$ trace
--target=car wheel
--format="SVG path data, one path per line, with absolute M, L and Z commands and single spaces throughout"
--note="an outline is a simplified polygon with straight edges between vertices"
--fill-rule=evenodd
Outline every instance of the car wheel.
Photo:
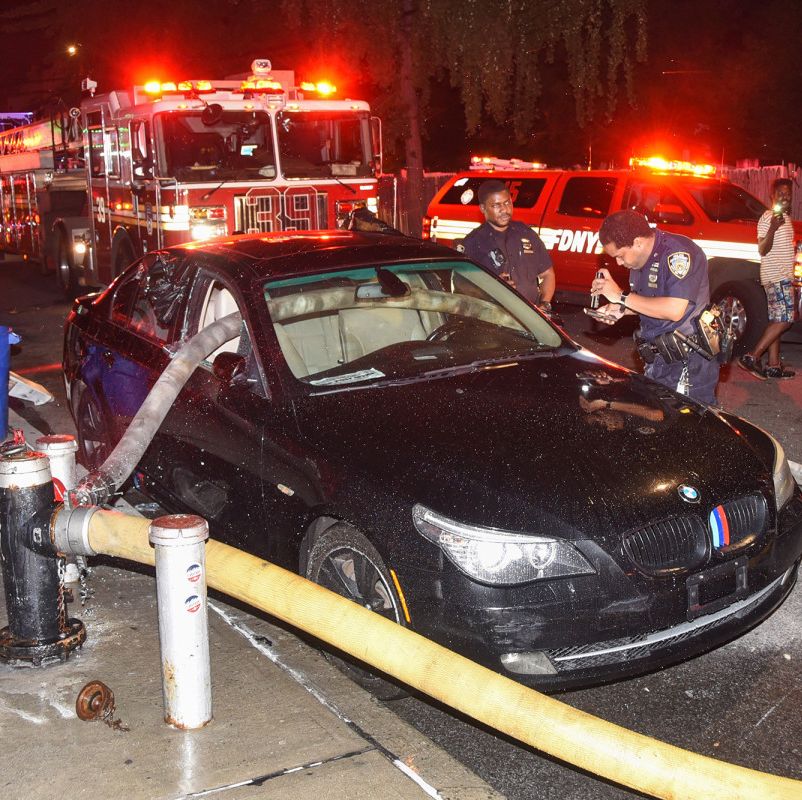
M 739 281 L 724 284 L 715 290 L 711 300 L 721 308 L 721 317 L 726 327 L 730 329 L 735 337 L 734 355 L 737 356 L 749 351 L 757 342 L 768 323 L 766 295 L 761 286 L 753 281 Z
M 400 602 L 388 570 L 379 554 L 373 546 L 362 534 L 345 524 L 335 524 L 316 539 L 309 553 L 306 570 L 306 578 L 399 624 L 405 625 Z M 347 655 L 327 652 L 326 656 L 349 677 L 380 700 L 398 699 L 407 695 L 407 691 L 387 677 L 370 671 L 359 662 Z
M 56 263 L 56 279 L 60 290 L 66 297 L 71 298 L 76 294 L 78 284 L 67 239 L 65 235 L 61 234 L 58 239 Z
M 88 390 L 84 390 L 79 399 L 76 410 L 75 417 L 79 450 L 78 457 L 83 466 L 91 471 L 101 466 L 105 461 L 112 450 L 112 441 L 109 429 L 100 406 Z

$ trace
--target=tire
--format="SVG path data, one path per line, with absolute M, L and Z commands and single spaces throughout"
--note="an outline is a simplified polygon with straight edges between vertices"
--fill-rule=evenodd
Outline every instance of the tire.
M 112 437 L 103 412 L 91 393 L 88 389 L 84 389 L 79 398 L 74 415 L 77 433 L 78 445 L 78 459 L 82 465 L 91 471 L 101 466 L 112 451 Z
M 113 260 L 113 272 L 112 277 L 115 278 L 123 272 L 136 258 L 133 246 L 127 235 L 122 235 L 119 239 L 115 248 L 115 252 Z
M 313 542 L 308 558 L 305 577 L 313 582 L 366 607 L 403 626 L 404 620 L 400 602 L 388 570 L 379 554 L 370 542 L 360 533 L 346 524 L 338 523 L 327 530 Z M 326 656 L 345 674 L 380 700 L 393 700 L 407 696 L 408 692 L 390 678 L 370 671 L 358 661 L 345 654 L 326 652 Z
M 61 233 L 58 238 L 56 261 L 56 277 L 57 283 L 62 293 L 69 298 L 73 298 L 77 292 L 78 282 L 73 263 L 68 242 L 65 234 Z
M 712 301 L 720 306 L 722 319 L 725 325 L 731 328 L 735 338 L 734 357 L 750 351 L 755 345 L 768 324 L 767 302 L 765 293 L 760 285 L 753 281 L 727 282 L 716 289 L 712 296 Z

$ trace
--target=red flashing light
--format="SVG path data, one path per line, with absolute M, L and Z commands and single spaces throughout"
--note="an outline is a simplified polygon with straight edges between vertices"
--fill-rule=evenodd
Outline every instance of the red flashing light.
M 302 82 L 300 85 L 300 89 L 305 92 L 315 93 L 325 97 L 329 96 L 337 92 L 337 87 L 329 81 L 320 81 L 318 82 Z
M 631 168 L 645 168 L 660 172 L 669 172 L 702 176 L 707 175 L 714 175 L 716 171 L 715 166 L 710 164 L 698 164 L 691 162 L 666 159 L 660 156 L 652 156 L 648 157 L 631 157 L 629 163 Z
M 271 79 L 257 78 L 252 77 L 251 79 L 242 82 L 241 87 L 241 91 L 246 92 L 265 92 L 274 93 L 284 91 L 280 82 Z

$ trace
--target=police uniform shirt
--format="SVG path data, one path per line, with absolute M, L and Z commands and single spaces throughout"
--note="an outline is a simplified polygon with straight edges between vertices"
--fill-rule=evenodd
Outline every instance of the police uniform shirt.
M 551 258 L 543 243 L 531 227 L 513 219 L 504 231 L 497 230 L 487 222 L 475 229 L 463 240 L 462 249 L 466 256 L 489 269 L 497 275 L 508 272 L 515 285 L 516 289 L 531 302 L 537 303 L 539 299 L 539 276 L 552 267 Z
M 693 319 L 709 304 L 710 298 L 707 259 L 700 247 L 689 238 L 655 229 L 655 241 L 653 251 L 642 269 L 630 270 L 630 285 L 633 293 L 646 297 L 674 297 L 688 300 L 688 308 L 680 321 L 657 319 L 640 313 L 641 337 L 650 341 L 661 334 L 677 330 L 688 335 L 693 333 Z

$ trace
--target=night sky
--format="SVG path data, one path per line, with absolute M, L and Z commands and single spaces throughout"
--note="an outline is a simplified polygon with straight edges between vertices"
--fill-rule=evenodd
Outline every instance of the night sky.
M 612 120 L 601 114 L 583 130 L 576 123 L 573 98 L 567 85 L 564 56 L 557 51 L 554 64 L 543 63 L 543 89 L 535 126 L 525 142 L 514 142 L 510 126 L 484 121 L 474 136 L 466 137 L 460 100 L 445 74 L 430 82 L 428 105 L 423 115 L 425 165 L 429 170 L 453 170 L 464 166 L 473 152 L 545 161 L 556 166 L 623 164 L 634 151 L 660 151 L 662 155 L 733 164 L 742 158 L 774 163 L 802 161 L 802 128 L 796 121 L 802 102 L 802 75 L 794 48 L 802 33 L 802 4 L 724 0 L 650 0 L 648 7 L 648 59 L 635 69 L 636 108 L 627 104 L 622 87 Z M 376 88 L 375 82 L 348 59 L 347 44 L 305 41 L 297 29 L 289 36 L 279 20 L 255 16 L 246 0 L 229 0 L 202 5 L 191 0 L 174 0 L 170 5 L 142 0 L 129 7 L 89 1 L 65 6 L 52 0 L 7 0 L 0 8 L 0 30 L 4 43 L 4 66 L 0 81 L 0 111 L 35 111 L 59 101 L 71 105 L 78 101 L 79 76 L 88 71 L 104 90 L 152 78 L 219 77 L 246 71 L 253 57 L 271 57 L 275 68 L 295 68 L 299 77 L 332 77 L 344 95 L 366 99 L 384 119 L 389 168 L 400 166 L 397 95 Z M 80 42 L 79 55 L 70 59 L 64 52 L 69 42 Z

